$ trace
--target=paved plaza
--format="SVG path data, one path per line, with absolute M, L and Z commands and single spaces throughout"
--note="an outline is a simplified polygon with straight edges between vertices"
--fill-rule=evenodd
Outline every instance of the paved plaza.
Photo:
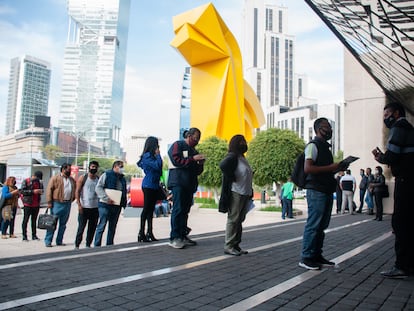
M 193 231 L 191 237 L 198 242 L 197 246 L 175 249 L 168 247 L 169 217 L 154 218 L 155 235 L 161 240 L 155 243 L 136 243 L 139 218 L 121 216 L 115 246 L 74 250 L 74 232 L 76 228 L 76 212 L 72 213 L 64 241 L 68 245 L 60 247 L 45 248 L 43 241 L 22 242 L 20 238 L 0 241 L 0 273 L 3 284 L 0 294 L 0 310 L 219 310 L 414 310 L 414 276 L 403 280 L 391 280 L 382 278 L 379 272 L 392 266 L 394 261 L 393 238 L 390 226 L 390 216 L 386 216 L 382 222 L 372 221 L 372 217 L 364 214 L 350 215 L 333 215 L 330 226 L 326 232 L 324 256 L 336 262 L 336 268 L 325 268 L 320 271 L 308 271 L 298 266 L 303 230 L 307 213 L 292 220 L 282 221 L 279 213 L 253 211 L 249 213 L 244 227 L 242 247 L 248 250 L 249 254 L 236 257 L 223 254 L 224 232 L 226 216 L 215 211 L 194 208 L 189 219 Z

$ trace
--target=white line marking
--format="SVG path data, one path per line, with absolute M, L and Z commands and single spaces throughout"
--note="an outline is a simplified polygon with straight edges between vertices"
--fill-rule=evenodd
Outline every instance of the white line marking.
M 274 286 L 248 298 L 230 306 L 221 310 L 223 311 L 239 311 L 248 310 L 265 302 L 285 292 L 318 275 L 327 269 L 320 271 L 308 271 Z M 341 263 L 346 260 L 358 254 L 390 237 L 393 233 L 389 232 L 377 238 L 349 251 L 346 253 L 333 259 L 333 261 L 337 264 Z
M 223 255 L 192 262 L 185 264 L 161 269 L 111 280 L 104 281 L 66 289 L 14 300 L 2 303 L 0 303 L 0 310 L 3 310 L 51 299 L 79 293 L 87 291 L 121 284 L 170 273 L 200 266 L 228 259 L 233 257 Z M 254 248 L 248 250 L 251 252 L 256 252 L 290 243 L 302 239 L 302 236 L 295 238 Z M 337 231 L 348 227 L 353 226 L 369 221 L 368 219 L 350 224 L 326 230 L 325 232 Z M 122 249 L 109 251 L 110 252 L 97 252 L 100 253 L 110 253 L 120 251 L 124 251 L 138 248 L 136 247 Z M 78 256 L 62 256 L 64 257 L 79 258 L 79 254 Z M 361 246 L 355 249 L 361 250 Z M 365 245 L 373 242 L 368 242 Z M 300 279 L 300 276 L 296 277 Z M 167 244 L 165 243 L 159 243 L 162 244 Z

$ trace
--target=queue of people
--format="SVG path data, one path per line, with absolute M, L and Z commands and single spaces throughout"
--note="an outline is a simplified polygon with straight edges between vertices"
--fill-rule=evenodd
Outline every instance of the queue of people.
M 351 174 L 346 161 L 334 163 L 329 141 L 332 137 L 332 128 L 327 118 L 318 118 L 314 123 L 315 138 L 305 146 L 304 172 L 306 176 L 305 184 L 308 213 L 304 229 L 301 256 L 299 266 L 309 270 L 320 270 L 322 266 L 336 266 L 323 256 L 324 232 L 329 226 L 333 204 L 333 193 L 337 192 L 337 200 L 341 198 L 341 204 L 337 206 L 337 212 L 344 213 L 347 206 L 350 214 L 362 213 L 364 200 L 368 207 L 368 214 L 373 214 L 375 201 L 376 216 L 374 220 L 381 221 L 383 217 L 383 198 L 389 195 L 381 166 L 376 166 L 373 176 L 370 168 L 360 170 L 361 181 L 359 185 L 360 209 L 353 205 L 353 199 L 356 188 L 356 180 Z M 79 213 L 79 226 L 74 247 L 79 247 L 86 224 L 89 223 L 85 246 L 90 247 L 95 230 L 94 247 L 101 247 L 103 231 L 108 223 L 107 245 L 112 245 L 121 208 L 126 206 L 127 194 L 122 161 L 115 161 L 111 170 L 107 170 L 98 179 L 96 175 L 99 165 L 96 161 L 89 164 L 89 172 L 76 183 L 70 175 L 70 163 L 62 165 L 60 174 L 52 177 L 46 189 L 47 206 L 58 219 L 56 245 L 64 245 L 63 240 L 71 204 L 76 197 Z M 384 107 L 384 124 L 391 129 L 386 153 L 377 148 L 371 152 L 379 163 L 389 165 L 395 178 L 394 203 L 392 225 L 395 236 L 395 249 L 396 259 L 394 267 L 381 273 L 386 278 L 404 278 L 414 271 L 414 251 L 410 244 L 414 229 L 409 222 L 414 214 L 410 206 L 411 177 L 414 172 L 412 164 L 414 157 L 414 128 L 405 118 L 404 108 L 395 102 Z M 184 132 L 184 139 L 174 142 L 168 150 L 169 168 L 168 188 L 173 198 L 171 218 L 170 247 L 178 249 L 198 244 L 189 238 L 188 217 L 198 185 L 198 177 L 203 171 L 206 157 L 195 149 L 201 137 L 200 129 L 192 128 Z M 244 135 L 234 135 L 229 142 L 228 153 L 219 165 L 223 175 L 222 190 L 218 211 L 228 213 L 223 253 L 234 256 L 248 254 L 247 250 L 241 249 L 242 226 L 253 198 L 253 171 L 244 155 L 248 148 Z M 157 137 L 148 137 L 137 165 L 146 172 L 141 186 L 144 194 L 144 205 L 138 233 L 138 242 L 157 241 L 153 233 L 153 215 L 157 201 L 166 200 L 165 194 L 160 199 L 160 181 L 163 166 Z M 26 228 L 30 216 L 32 221 L 32 239 L 37 239 L 35 224 L 43 188 L 39 182 L 41 175 L 36 174 L 26 180 L 22 189 L 23 196 L 33 196 L 24 200 L 23 240 L 27 240 Z M 7 238 L 6 231 L 9 226 L 12 238 L 14 225 L 12 221 L 20 192 L 15 186 L 15 178 L 9 176 L 1 193 L 6 201 L 2 210 L 2 238 Z M 282 187 L 283 217 L 291 217 L 291 205 L 293 186 L 290 180 Z M 45 239 L 45 246 L 51 248 L 55 230 L 48 230 Z M 339 174 L 335 179 L 335 173 L 345 171 L 345 175 Z

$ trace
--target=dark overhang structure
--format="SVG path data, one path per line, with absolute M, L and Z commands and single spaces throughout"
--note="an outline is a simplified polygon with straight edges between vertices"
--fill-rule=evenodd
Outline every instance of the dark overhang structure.
M 342 0 L 338 1 L 320 0 L 304 0 L 309 5 L 381 87 L 387 96 L 389 100 L 397 100 L 403 103 L 410 111 L 414 113 L 414 1 L 388 0 Z

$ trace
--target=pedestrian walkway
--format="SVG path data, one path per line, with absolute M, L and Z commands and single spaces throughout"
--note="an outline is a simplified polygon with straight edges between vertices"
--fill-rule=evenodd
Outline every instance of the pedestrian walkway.
M 372 221 L 369 215 L 334 215 L 325 237 L 324 256 L 338 264 L 333 268 L 325 268 L 319 271 L 308 271 L 298 266 L 301 242 L 305 218 L 249 226 L 245 226 L 241 245 L 249 254 L 236 257 L 223 254 L 225 215 L 220 215 L 221 229 L 191 236 L 199 245 L 182 249 L 173 249 L 167 245 L 167 238 L 155 243 L 124 243 L 109 247 L 74 250 L 0 259 L 0 271 L 4 285 L 0 293 L 0 310 L 192 310 L 414 310 L 414 279 L 392 280 L 382 278 L 379 272 L 393 265 L 394 257 L 393 244 L 394 240 L 390 227 L 390 216 L 386 216 L 382 222 Z M 218 215 L 206 213 L 202 216 L 205 224 Z M 219 225 L 211 222 L 212 226 Z

